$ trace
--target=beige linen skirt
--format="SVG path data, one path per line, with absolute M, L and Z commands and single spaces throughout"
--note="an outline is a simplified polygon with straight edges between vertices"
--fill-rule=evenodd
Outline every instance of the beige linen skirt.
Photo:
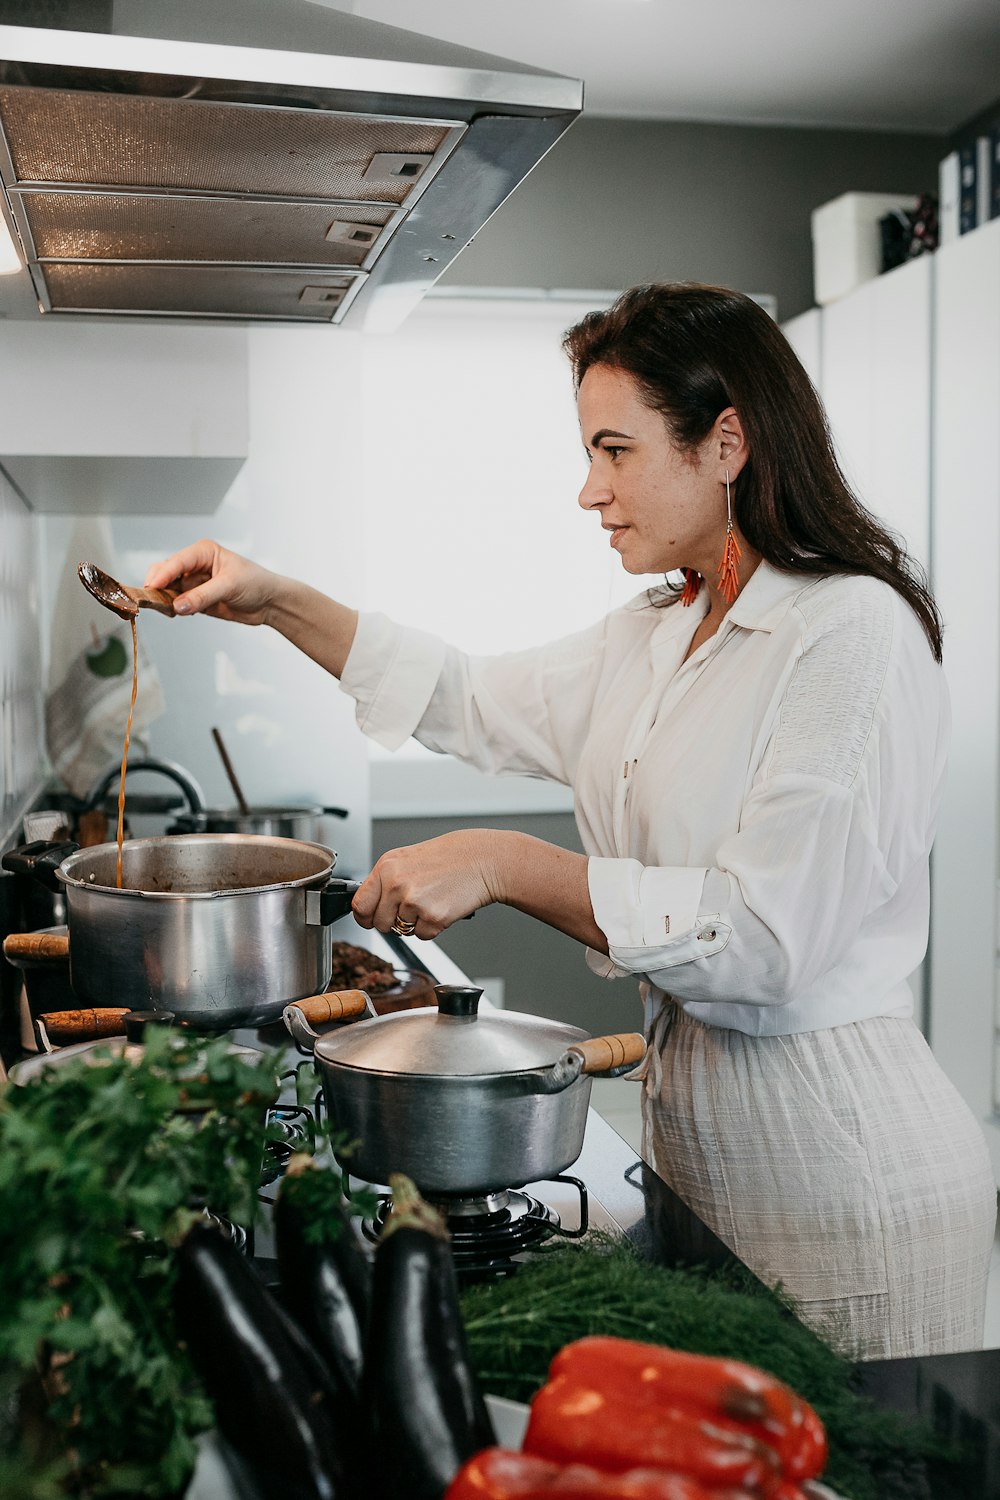
M 804 1321 L 850 1358 L 871 1359 L 968 1350 L 982 1346 L 987 1281 L 996 1220 L 997 1188 L 982 1130 L 935 1060 L 914 1022 L 880 1017 L 817 1032 L 758 1038 L 695 1021 L 667 999 L 654 1024 L 644 1076 L 644 1157 L 662 1178 L 767 1285 L 781 1285 Z

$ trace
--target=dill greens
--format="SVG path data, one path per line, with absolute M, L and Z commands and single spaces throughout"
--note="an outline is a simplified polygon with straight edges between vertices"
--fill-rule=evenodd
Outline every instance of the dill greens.
M 740 1268 L 718 1270 L 705 1267 L 673 1269 L 648 1263 L 629 1242 L 594 1233 L 581 1243 L 546 1247 L 506 1280 L 469 1286 L 461 1293 L 466 1332 L 475 1369 L 485 1390 L 527 1403 L 545 1381 L 550 1360 L 561 1346 L 586 1335 L 600 1334 L 663 1344 L 686 1351 L 733 1358 L 761 1367 L 787 1383 L 815 1407 L 826 1426 L 831 1450 L 825 1481 L 850 1500 L 929 1500 L 926 1460 L 945 1462 L 956 1457 L 928 1428 L 879 1407 L 851 1387 L 855 1368 L 792 1316 L 786 1303 Z

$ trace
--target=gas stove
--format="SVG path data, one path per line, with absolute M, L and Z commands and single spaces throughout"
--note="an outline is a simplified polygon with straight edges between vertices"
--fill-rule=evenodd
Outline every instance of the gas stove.
M 501 1189 L 478 1197 L 429 1200 L 443 1215 L 450 1238 L 453 1259 L 460 1284 L 500 1279 L 514 1274 L 526 1254 L 552 1238 L 582 1238 L 589 1229 L 589 1202 L 586 1187 L 579 1178 L 563 1175 L 533 1186 L 540 1190 L 550 1184 L 572 1187 L 578 1194 L 575 1228 L 565 1226 L 557 1209 L 525 1190 Z M 363 1233 L 370 1242 L 378 1239 L 391 1209 L 391 1195 L 381 1194 L 375 1216 L 363 1224 Z

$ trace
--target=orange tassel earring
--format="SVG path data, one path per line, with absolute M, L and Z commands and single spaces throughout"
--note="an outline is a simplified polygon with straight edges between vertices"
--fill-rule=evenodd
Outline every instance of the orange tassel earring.
M 729 471 L 726 472 L 727 524 L 725 545 L 722 560 L 718 569 L 719 589 L 728 604 L 733 604 L 739 591 L 738 566 L 741 556 L 741 550 L 733 526 Z
M 684 606 L 690 606 L 697 597 L 702 581 L 701 576 L 695 569 L 685 568 L 683 570 L 685 581 L 680 597 L 680 603 Z

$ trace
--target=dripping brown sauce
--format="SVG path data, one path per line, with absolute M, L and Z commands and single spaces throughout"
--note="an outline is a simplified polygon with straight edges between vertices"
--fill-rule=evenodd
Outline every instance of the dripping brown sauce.
M 123 886 L 123 849 L 126 770 L 134 710 L 137 694 L 137 631 L 136 620 L 134 615 L 130 620 L 132 640 L 133 667 L 131 696 L 124 741 L 118 799 L 116 886 L 120 890 Z

